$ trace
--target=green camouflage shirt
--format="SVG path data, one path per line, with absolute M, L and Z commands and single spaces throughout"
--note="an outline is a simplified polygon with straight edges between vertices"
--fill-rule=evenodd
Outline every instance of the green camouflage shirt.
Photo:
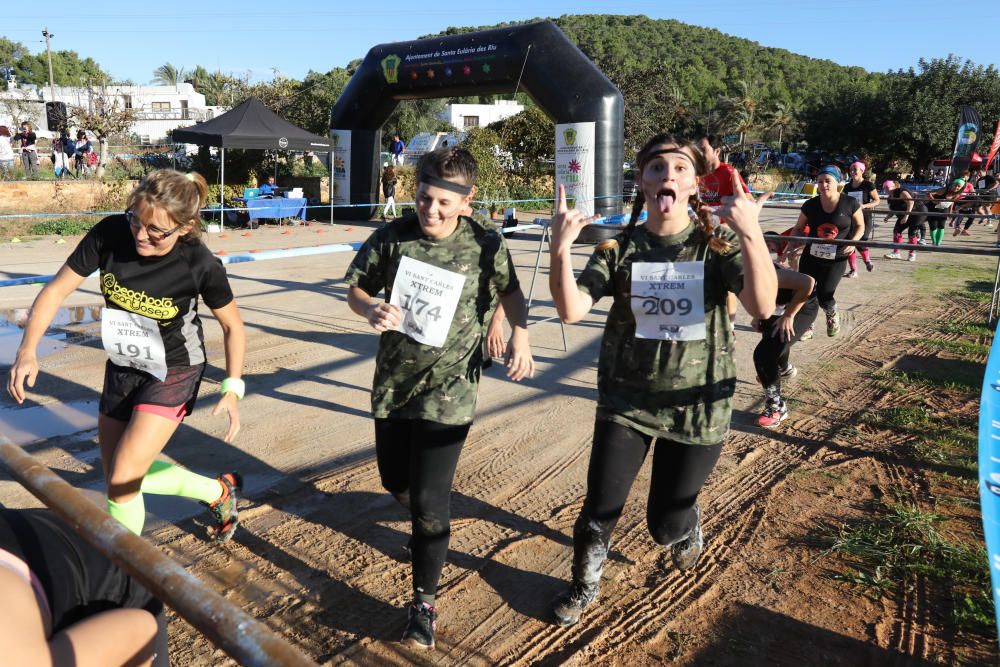
M 519 285 L 506 244 L 502 236 L 463 216 L 455 232 L 445 239 L 433 240 L 424 236 L 415 215 L 411 214 L 383 226 L 373 233 L 361 248 L 347 271 L 345 279 L 349 286 L 357 286 L 373 297 L 385 289 L 385 300 L 389 301 L 399 263 L 404 256 L 466 276 L 458 305 L 443 347 L 424 345 L 397 331 L 383 332 L 380 337 L 372 393 L 372 411 L 375 418 L 423 419 L 451 425 L 470 424 L 474 417 L 479 379 L 484 361 L 484 331 L 501 296 L 518 289 Z
M 729 430 L 732 397 L 735 390 L 735 369 L 726 299 L 727 292 L 740 293 L 743 283 L 742 259 L 738 240 L 732 231 L 722 226 L 717 232 L 718 236 L 730 242 L 733 249 L 723 256 L 707 249 L 707 235 L 693 224 L 679 234 L 661 237 L 650 234 L 643 225 L 617 236 L 618 249 L 595 251 L 577 281 L 578 287 L 596 301 L 606 295 L 614 298 L 608 315 L 599 360 L 597 417 L 624 425 L 647 435 L 687 444 L 719 444 Z M 693 261 L 704 258 L 704 299 L 706 340 L 674 341 L 639 338 L 635 336 L 636 322 L 631 305 L 632 262 L 670 262 Z

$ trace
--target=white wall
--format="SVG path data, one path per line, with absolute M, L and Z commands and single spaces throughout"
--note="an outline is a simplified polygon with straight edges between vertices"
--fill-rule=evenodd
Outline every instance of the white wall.
M 490 104 L 450 104 L 439 118 L 449 123 L 459 130 L 466 130 L 469 126 L 465 125 L 467 117 L 478 117 L 477 127 L 482 127 L 524 111 L 524 106 L 514 101 L 500 100 Z

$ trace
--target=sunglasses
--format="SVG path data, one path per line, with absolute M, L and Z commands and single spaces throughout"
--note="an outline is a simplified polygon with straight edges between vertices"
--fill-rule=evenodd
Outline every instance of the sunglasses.
M 144 228 L 148 237 L 151 241 L 158 242 L 168 238 L 182 228 L 178 226 L 170 230 L 166 231 L 154 226 L 144 226 L 138 216 L 130 209 L 125 212 L 128 223 L 133 230 L 137 232 Z

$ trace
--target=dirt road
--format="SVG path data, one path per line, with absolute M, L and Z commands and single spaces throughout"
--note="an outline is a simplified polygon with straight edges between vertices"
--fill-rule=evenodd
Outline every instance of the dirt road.
M 842 282 L 843 333 L 835 340 L 819 334 L 792 351 L 801 375 L 788 386 L 793 414 L 779 431 L 765 432 L 753 425 L 762 403 L 750 356 L 756 341 L 744 312 L 738 318 L 739 377 L 732 434 L 702 496 L 707 549 L 695 571 L 680 574 L 646 533 L 644 512 L 649 470 L 645 465 L 614 535 L 600 603 L 573 629 L 549 625 L 548 605 L 570 575 L 571 527 L 582 502 L 594 413 L 597 349 L 607 305 L 601 302 L 584 322 L 566 329 L 570 348 L 564 352 L 558 322 L 539 322 L 530 328 L 538 369 L 536 379 L 519 384 L 507 382 L 498 366 L 485 372 L 476 421 L 461 459 L 454 489 L 452 543 L 439 594 L 438 649 L 418 655 L 398 645 L 410 588 L 405 550 L 409 521 L 379 486 L 368 407 L 376 337 L 346 306 L 342 276 L 352 254 L 340 254 L 231 265 L 228 272 L 248 327 L 247 398 L 240 404 L 245 426 L 234 446 L 221 442 L 226 423 L 209 415 L 223 372 L 220 328 L 208 317 L 205 325 L 210 364 L 199 405 L 165 451 L 170 458 L 201 473 L 238 469 L 246 478 L 242 528 L 232 543 L 220 547 L 206 542 L 203 512 L 197 504 L 148 496 L 147 536 L 235 603 L 266 622 L 320 663 L 524 665 L 553 664 L 925 664 L 954 660 L 956 640 L 933 624 L 919 595 L 888 604 L 859 596 L 826 578 L 806 537 L 815 520 L 857 514 L 862 501 L 898 486 L 921 489 L 920 470 L 893 462 L 886 442 L 862 443 L 844 433 L 883 398 L 866 374 L 915 352 L 903 340 L 936 318 L 969 318 L 933 296 L 964 281 L 951 267 L 993 270 L 988 258 L 921 255 L 917 263 L 878 261 L 876 272 Z M 26 448 L 100 503 L 102 487 L 94 427 L 86 417 L 96 411 L 103 359 L 94 323 L 62 325 L 66 339 L 54 342 L 34 394 L 33 424 L 65 403 L 76 410 L 55 420 L 46 440 Z M 371 225 L 237 231 L 208 241 L 212 249 L 233 251 L 363 240 Z M 72 247 L 46 239 L 0 247 L 0 265 L 8 276 L 53 272 Z M 180 620 L 172 625 L 172 654 L 176 665 L 232 664 Z M 538 233 L 527 232 L 510 242 L 526 293 L 538 247 Z M 0 310 L 28 307 L 38 287 L 0 288 Z M 0 474 L 0 504 L 34 506 L 37 501 Z M 539 272 L 533 321 L 553 316 L 545 272 Z M 84 306 L 100 303 L 93 279 L 70 302 Z M 793 212 L 769 214 L 764 227 L 780 231 L 791 223 Z M 968 242 L 982 248 L 990 234 L 978 225 Z M 0 426 L 19 419 L 9 403 L 0 410 Z M 590 250 L 581 246 L 574 259 L 581 268 Z M 963 655 L 987 659 L 989 647 Z

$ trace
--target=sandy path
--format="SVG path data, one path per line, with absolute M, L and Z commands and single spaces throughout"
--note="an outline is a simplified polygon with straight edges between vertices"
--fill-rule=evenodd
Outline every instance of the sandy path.
M 404 557 L 409 522 L 379 486 L 367 403 L 377 337 L 347 309 L 342 277 L 351 253 L 233 265 L 228 272 L 248 326 L 247 397 L 240 405 L 246 426 L 233 447 L 220 442 L 224 421 L 209 414 L 222 373 L 221 333 L 210 317 L 205 324 L 210 363 L 200 404 L 166 450 L 171 458 L 204 473 L 238 468 L 246 476 L 244 526 L 233 543 L 220 547 L 205 543 L 202 510 L 192 502 L 148 498 L 147 536 L 192 568 L 235 603 L 263 619 L 320 662 L 476 664 L 651 664 L 674 659 L 701 665 L 709 654 L 725 665 L 736 660 L 712 644 L 713 631 L 749 614 L 761 640 L 778 619 L 796 618 L 783 664 L 836 664 L 831 655 L 810 653 L 810 641 L 840 652 L 839 638 L 850 638 L 846 664 L 884 655 L 866 627 L 890 611 L 871 609 L 811 614 L 804 603 L 817 601 L 805 583 L 788 596 L 773 596 L 754 566 L 759 548 L 779 549 L 788 526 L 781 523 L 784 482 L 793 471 L 837 458 L 836 435 L 874 397 L 874 390 L 850 379 L 898 355 L 891 338 L 924 314 L 911 275 L 913 263 L 880 261 L 876 273 L 843 283 L 838 295 L 844 312 L 844 334 L 838 339 L 817 338 L 796 348 L 792 358 L 802 371 L 790 391 L 802 399 L 781 432 L 763 433 L 753 425 L 761 400 L 750 356 L 756 341 L 744 312 L 738 319 L 739 376 L 732 437 L 703 494 L 708 547 L 697 569 L 685 575 L 671 570 L 668 556 L 646 534 L 644 513 L 649 467 L 644 466 L 614 537 L 600 604 L 572 629 L 559 629 L 547 623 L 548 604 L 568 576 L 572 525 L 582 500 L 593 419 L 597 348 L 607 304 L 601 303 L 585 321 L 568 329 L 569 351 L 563 352 L 558 323 L 540 323 L 530 329 L 539 370 L 535 381 L 511 384 L 496 366 L 484 374 L 477 419 L 461 460 L 455 485 L 451 550 L 442 581 L 437 652 L 415 655 L 395 643 L 405 620 L 401 609 L 409 595 L 409 566 Z M 93 325 L 70 325 L 79 340 L 47 357 L 33 398 L 43 405 L 70 402 L 96 406 L 103 353 L 88 334 L 97 330 Z M 27 448 L 99 502 L 102 488 L 93 430 L 68 427 L 66 433 Z M 209 241 L 212 248 L 232 251 L 362 240 L 372 227 L 271 229 Z M 50 240 L 0 248 L 0 265 L 13 274 L 53 272 L 72 245 L 54 246 Z M 172 629 L 172 651 L 177 665 L 226 665 L 226 659 L 180 621 Z M 526 292 L 539 238 L 531 231 L 510 242 Z M 0 502 L 11 507 L 37 504 L 21 487 L 0 475 Z M 37 286 L 0 289 L 0 310 L 28 306 Z M 545 274 L 539 274 L 533 319 L 552 315 Z M 792 211 L 770 214 L 765 227 L 781 230 L 794 220 Z M 72 303 L 98 303 L 92 280 Z M 894 636 L 890 649 L 919 655 L 912 645 Z M 987 233 L 977 226 L 972 242 L 982 245 Z M 580 247 L 574 263 L 581 268 L 589 251 Z M 963 264 L 990 266 L 981 257 L 962 259 Z M 11 410 L 0 408 L 0 425 Z

